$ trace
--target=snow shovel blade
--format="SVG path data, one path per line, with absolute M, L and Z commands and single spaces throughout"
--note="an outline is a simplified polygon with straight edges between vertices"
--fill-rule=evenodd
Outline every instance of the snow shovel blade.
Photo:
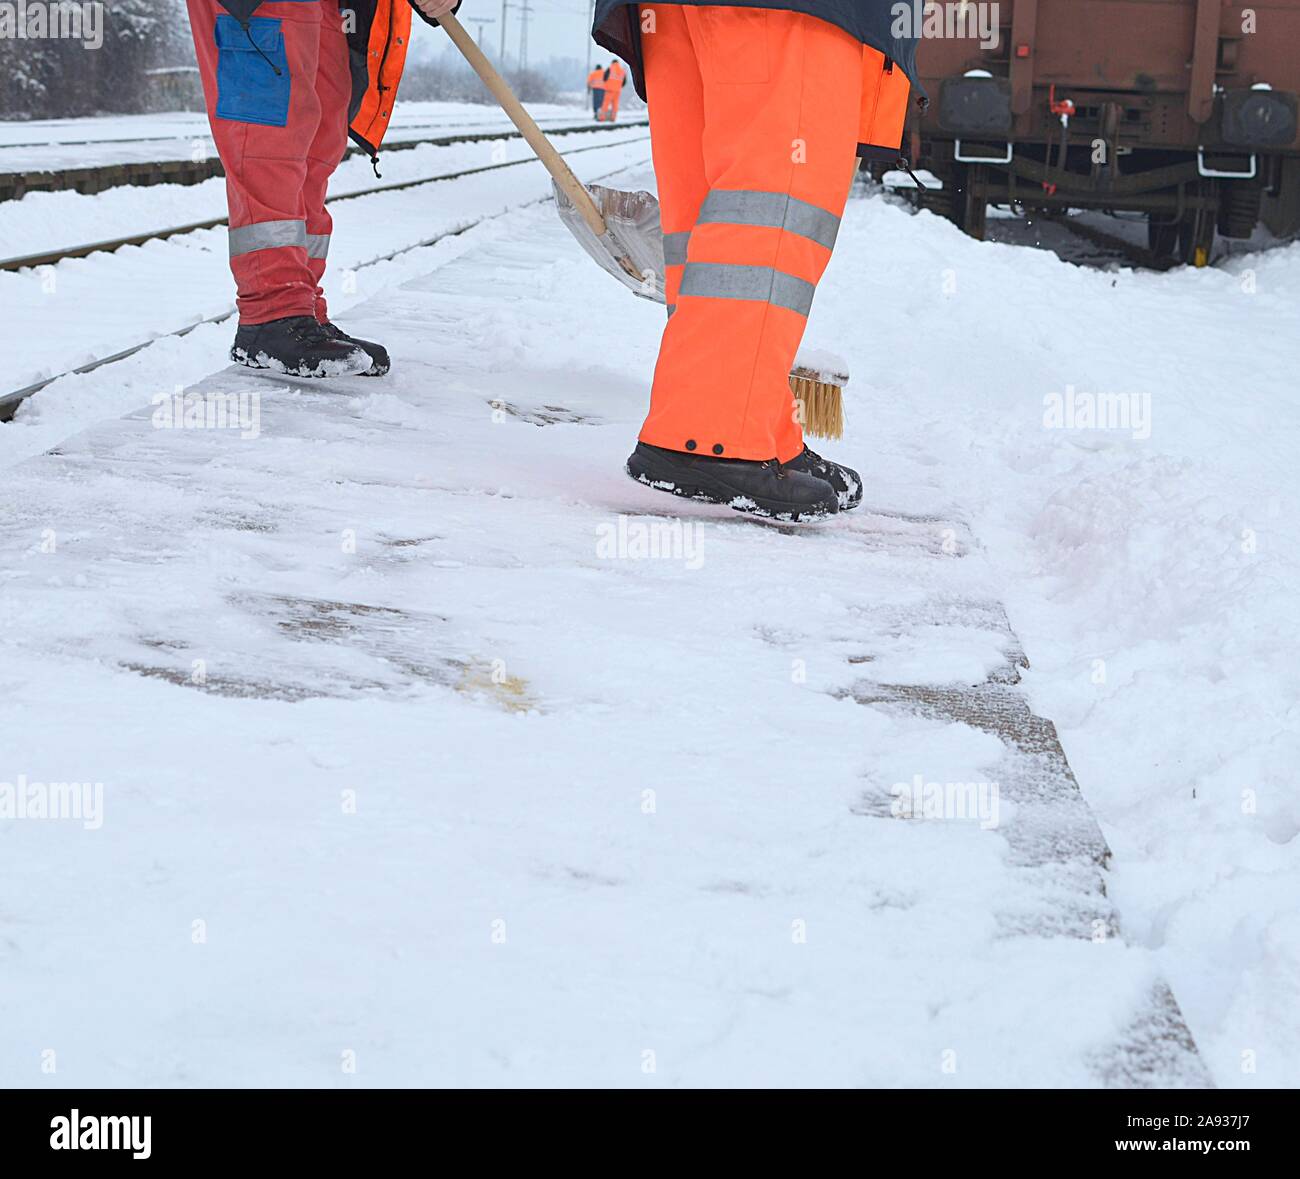
M 597 235 L 587 223 L 579 209 L 557 184 L 553 184 L 557 206 L 562 220 L 587 253 L 605 270 L 639 296 L 661 304 L 665 303 L 663 238 L 658 201 L 654 195 L 644 191 L 630 192 L 593 185 L 585 186 L 605 220 L 607 232 L 604 236 Z

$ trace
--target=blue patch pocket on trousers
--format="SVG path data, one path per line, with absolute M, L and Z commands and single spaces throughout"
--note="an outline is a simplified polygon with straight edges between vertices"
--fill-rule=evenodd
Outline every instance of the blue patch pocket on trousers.
M 286 126 L 289 108 L 291 84 L 281 19 L 251 18 L 247 32 L 232 15 L 217 15 L 215 37 L 218 50 L 216 117 L 228 120 L 272 126 Z

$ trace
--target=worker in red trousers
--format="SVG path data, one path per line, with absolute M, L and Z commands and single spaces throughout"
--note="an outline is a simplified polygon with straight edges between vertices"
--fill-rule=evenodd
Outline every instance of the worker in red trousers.
M 299 376 L 382 375 L 389 371 L 390 357 L 381 345 L 349 336 L 330 321 L 321 285 L 333 224 L 325 203 L 328 180 L 343 157 L 349 136 L 375 159 L 388 126 L 409 43 L 412 6 L 430 23 L 459 6 L 455 0 L 338 0 L 186 0 L 211 128 L 227 181 L 230 265 L 236 282 L 239 323 L 230 358 L 239 364 Z

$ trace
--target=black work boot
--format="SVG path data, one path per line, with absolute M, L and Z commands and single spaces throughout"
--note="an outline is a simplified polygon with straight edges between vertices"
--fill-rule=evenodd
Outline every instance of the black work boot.
M 682 497 L 729 506 L 735 510 L 774 519 L 795 521 L 837 513 L 838 501 L 834 488 L 826 481 L 773 460 L 759 461 L 731 459 L 670 450 L 639 442 L 625 465 L 629 476 L 645 485 Z
M 384 376 L 390 371 L 391 365 L 389 354 L 383 346 L 377 343 L 350 336 L 332 322 L 326 321 L 321 326 L 335 338 L 358 346 L 371 357 L 372 365 L 362 376 Z
M 239 325 L 230 355 L 233 362 L 257 369 L 266 369 L 286 375 L 301 377 L 329 377 L 359 375 L 372 367 L 373 358 L 353 342 L 334 337 L 310 315 L 289 317 L 254 325 Z
M 828 482 L 836 491 L 840 510 L 845 511 L 857 507 L 863 500 L 863 482 L 857 471 L 824 458 L 805 445 L 802 453 L 785 464 L 787 468 L 807 473 Z

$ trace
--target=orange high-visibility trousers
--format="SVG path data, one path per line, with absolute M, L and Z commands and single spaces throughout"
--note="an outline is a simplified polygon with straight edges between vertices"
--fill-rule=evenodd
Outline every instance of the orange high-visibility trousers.
M 816 285 L 829 260 L 855 169 L 864 76 L 869 53 L 857 39 L 830 23 L 797 12 L 733 7 L 642 4 L 640 12 L 653 154 L 664 234 L 668 317 L 656 368 L 649 412 L 639 439 L 654 446 L 742 459 L 788 461 L 802 451 L 802 433 L 788 375 L 803 335 Z
M 598 120 L 611 122 L 616 121 L 621 97 L 621 92 L 626 76 L 626 71 L 618 61 L 614 60 L 607 71 L 607 75 L 604 81 L 604 100 L 598 116 Z

